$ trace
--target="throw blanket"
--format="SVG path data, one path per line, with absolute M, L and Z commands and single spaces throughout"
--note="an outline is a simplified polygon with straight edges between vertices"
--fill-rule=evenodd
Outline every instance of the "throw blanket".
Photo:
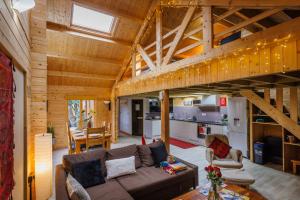
M 13 148 L 14 144 L 13 131 L 13 79 L 12 66 L 11 62 L 4 54 L 0 52 L 0 200 L 7 200 L 11 193 L 14 185 L 13 176 Z

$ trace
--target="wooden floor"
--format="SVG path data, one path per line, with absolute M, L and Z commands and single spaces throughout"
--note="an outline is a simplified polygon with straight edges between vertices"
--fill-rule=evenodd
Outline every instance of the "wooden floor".
M 271 168 L 255 164 L 244 158 L 244 167 L 251 175 L 255 177 L 256 181 L 250 188 L 253 190 L 255 190 L 267 199 L 272 200 L 295 200 L 300 198 L 300 176 L 297 176 L 279 171 Z M 172 154 L 178 157 L 186 160 L 194 164 L 198 165 L 199 169 L 199 184 L 202 185 L 207 183 L 204 167 L 207 165 L 207 161 L 205 159 L 205 148 L 200 146 L 192 148 L 186 149 L 182 149 L 178 147 L 171 145 L 170 149 Z M 120 137 L 119 144 L 112 144 L 112 148 L 116 148 L 124 146 L 131 144 L 141 144 L 141 140 L 140 137 Z M 67 153 L 67 149 L 58 150 L 53 152 L 53 162 L 54 166 L 57 164 L 61 163 L 62 156 Z M 55 200 L 54 195 L 51 199 Z M 53 189 L 54 187 L 54 180 L 53 182 Z

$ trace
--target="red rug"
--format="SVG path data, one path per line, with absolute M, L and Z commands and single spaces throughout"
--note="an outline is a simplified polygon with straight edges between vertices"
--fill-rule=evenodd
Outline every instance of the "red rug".
M 198 145 L 193 144 L 183 141 L 173 138 L 170 138 L 169 142 L 171 143 L 169 144 L 185 149 L 192 148 L 198 146 Z

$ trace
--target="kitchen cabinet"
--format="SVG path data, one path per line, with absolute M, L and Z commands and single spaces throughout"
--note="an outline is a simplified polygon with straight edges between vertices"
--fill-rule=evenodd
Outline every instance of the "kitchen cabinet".
M 150 139 L 160 137 L 161 133 L 161 120 L 144 120 L 144 135 L 145 137 Z

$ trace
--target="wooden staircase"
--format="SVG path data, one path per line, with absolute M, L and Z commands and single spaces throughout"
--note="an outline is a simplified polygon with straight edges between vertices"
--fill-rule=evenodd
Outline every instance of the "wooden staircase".
M 250 113 L 250 159 L 254 162 L 254 143 L 258 141 L 267 136 L 271 136 L 283 139 L 282 140 L 282 170 L 290 172 L 292 171 L 292 165 L 291 160 L 300 160 L 300 127 L 298 124 L 298 96 L 296 87 L 289 88 L 290 92 L 289 101 L 290 99 L 290 107 L 288 111 L 283 104 L 283 88 L 276 88 L 276 98 L 272 100 L 270 96 L 270 89 L 265 89 L 262 96 L 259 92 L 258 94 L 251 90 L 241 90 L 240 94 L 248 99 L 249 103 Z M 292 135 L 296 137 L 297 142 L 291 143 L 287 140 L 287 136 L 289 136 Z M 265 118 L 271 120 L 265 122 L 263 121 L 261 122 L 256 119 L 261 118 Z

